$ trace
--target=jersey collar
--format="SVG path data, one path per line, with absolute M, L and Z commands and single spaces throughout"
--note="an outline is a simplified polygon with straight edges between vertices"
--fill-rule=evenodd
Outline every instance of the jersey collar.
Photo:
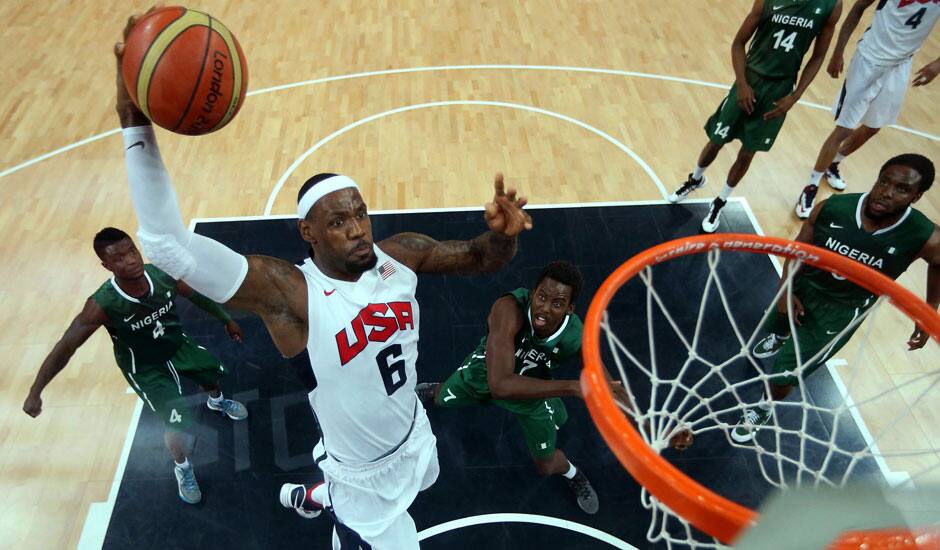
M 535 333 L 534 329 L 534 325 L 532 324 L 531 311 L 531 305 L 527 311 L 527 315 L 532 335 L 535 339 L 540 339 L 544 342 L 548 342 L 554 340 L 562 334 L 566 327 L 570 317 L 570 313 L 566 315 L 563 321 L 560 325 L 558 329 L 553 334 L 546 338 L 542 339 Z
M 122 290 L 119 285 L 118 285 L 114 276 L 110 277 L 110 282 L 113 287 L 121 296 L 130 301 L 136 303 L 141 303 L 138 299 L 131 296 Z M 144 275 L 149 284 L 150 290 L 148 296 L 152 296 L 154 291 L 154 286 L 149 274 L 145 271 Z
M 895 223 L 890 226 L 876 230 L 871 235 L 876 236 L 887 232 L 901 225 L 905 221 L 913 209 L 909 206 L 901 217 Z M 861 218 L 862 206 L 869 193 L 863 193 L 859 199 L 856 210 L 856 220 L 858 228 L 864 231 Z

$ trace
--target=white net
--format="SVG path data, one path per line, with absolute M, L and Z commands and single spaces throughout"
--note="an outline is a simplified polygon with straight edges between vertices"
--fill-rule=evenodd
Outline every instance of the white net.
M 827 486 L 838 488 L 863 479 L 897 487 L 940 478 L 940 366 L 935 343 L 929 341 L 921 357 L 898 364 L 897 357 L 902 358 L 913 323 L 883 296 L 853 310 L 848 320 L 831 331 L 832 323 L 811 324 L 825 305 L 807 304 L 802 326 L 795 323 L 794 282 L 805 269 L 795 260 L 776 291 L 777 271 L 765 255 L 709 249 L 706 253 L 673 259 L 644 269 L 624 284 L 608 305 L 600 326 L 608 348 L 601 350 L 604 364 L 614 366 L 635 408 L 621 407 L 634 421 L 645 442 L 691 478 L 728 499 L 755 509 L 775 489 Z M 696 529 L 644 489 L 641 502 L 652 514 L 647 539 L 665 548 L 725 548 L 720 542 Z M 758 360 L 754 350 L 768 334 L 767 327 L 777 320 L 776 303 L 785 298 L 790 338 L 776 354 Z M 770 400 L 773 371 L 774 362 L 789 353 L 796 365 L 790 373 L 798 384 L 786 399 Z M 685 428 L 695 434 L 694 446 L 682 453 L 669 449 L 670 439 Z M 748 410 L 755 411 L 762 400 L 771 411 L 766 425 L 741 424 Z M 733 437 L 735 430 L 754 439 L 740 443 Z

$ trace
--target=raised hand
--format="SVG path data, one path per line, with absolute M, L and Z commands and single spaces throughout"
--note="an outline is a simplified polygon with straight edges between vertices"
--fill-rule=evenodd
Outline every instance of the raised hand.
M 505 188 L 503 174 L 497 172 L 494 183 L 495 193 L 493 201 L 486 203 L 485 207 L 485 219 L 490 230 L 513 238 L 524 230 L 532 229 L 532 219 L 522 208 L 528 203 L 525 197 L 517 197 L 517 190 L 512 186 Z

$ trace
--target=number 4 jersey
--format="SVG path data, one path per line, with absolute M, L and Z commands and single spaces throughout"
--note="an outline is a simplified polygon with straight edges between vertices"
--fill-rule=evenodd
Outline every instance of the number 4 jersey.
M 393 450 L 406 439 L 413 427 L 418 403 L 415 392 L 419 310 L 415 295 L 418 275 L 373 245 L 378 260 L 375 267 L 363 273 L 355 283 L 328 278 L 309 258 L 299 267 L 307 281 L 308 301 L 308 354 L 317 385 L 307 396 L 320 426 L 324 448 L 330 456 L 343 463 L 361 463 L 372 462 Z
M 146 264 L 144 274 L 149 284 L 149 293 L 141 297 L 130 296 L 119 287 L 114 277 L 104 283 L 91 297 L 105 312 L 109 320 L 106 327 L 112 339 L 115 357 L 120 368 L 135 371 L 146 365 L 162 365 L 176 353 L 185 338 L 175 304 L 177 292 L 177 281 L 153 265 Z
M 747 53 L 746 68 L 765 78 L 772 79 L 796 79 L 802 64 L 803 58 L 816 37 L 820 34 L 831 14 L 837 0 L 764 0 L 762 15 Z
M 875 65 L 896 65 L 910 58 L 923 44 L 940 16 L 940 0 L 879 0 L 871 26 L 865 32 L 857 47 L 857 51 Z

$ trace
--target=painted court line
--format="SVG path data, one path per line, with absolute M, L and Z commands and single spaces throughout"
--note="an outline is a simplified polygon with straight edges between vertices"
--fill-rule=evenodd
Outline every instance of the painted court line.
M 650 166 L 638 155 L 623 143 L 606 133 L 584 122 L 562 114 L 528 105 L 496 101 L 456 100 L 415 104 L 392 109 L 363 118 L 335 131 L 319 141 L 298 157 L 282 175 L 278 180 L 268 199 L 264 212 L 265 216 L 271 213 L 276 199 L 284 184 L 302 162 L 319 149 L 334 139 L 359 126 L 392 115 L 415 110 L 436 107 L 462 105 L 484 106 L 508 108 L 532 112 L 544 115 L 571 123 L 591 132 L 614 145 L 633 159 L 652 180 L 657 187 L 661 195 L 665 198 L 667 194 L 665 187 Z
M 444 523 L 424 530 L 418 533 L 419 542 L 443 533 L 471 526 L 499 523 L 518 523 L 533 524 L 554 527 L 576 532 L 606 543 L 615 548 L 622 550 L 638 550 L 637 548 L 603 531 L 572 521 L 541 515 L 512 513 L 496 513 L 462 518 Z
M 728 89 L 729 85 L 699 80 L 651 73 L 609 69 L 565 66 L 488 64 L 490 65 L 462 65 L 407 68 L 364 72 L 307 80 L 250 91 L 245 95 L 252 96 L 300 87 L 337 81 L 376 76 L 442 71 L 505 70 L 534 71 L 577 72 L 656 80 L 720 89 Z M 119 132 L 121 128 L 115 128 L 53 151 L 1 171 L 0 178 L 18 171 L 31 165 L 75 148 Z M 940 136 L 898 125 L 890 125 L 891 128 L 940 143 Z M 812 108 L 823 110 L 831 110 L 828 106 L 800 100 L 798 104 Z

